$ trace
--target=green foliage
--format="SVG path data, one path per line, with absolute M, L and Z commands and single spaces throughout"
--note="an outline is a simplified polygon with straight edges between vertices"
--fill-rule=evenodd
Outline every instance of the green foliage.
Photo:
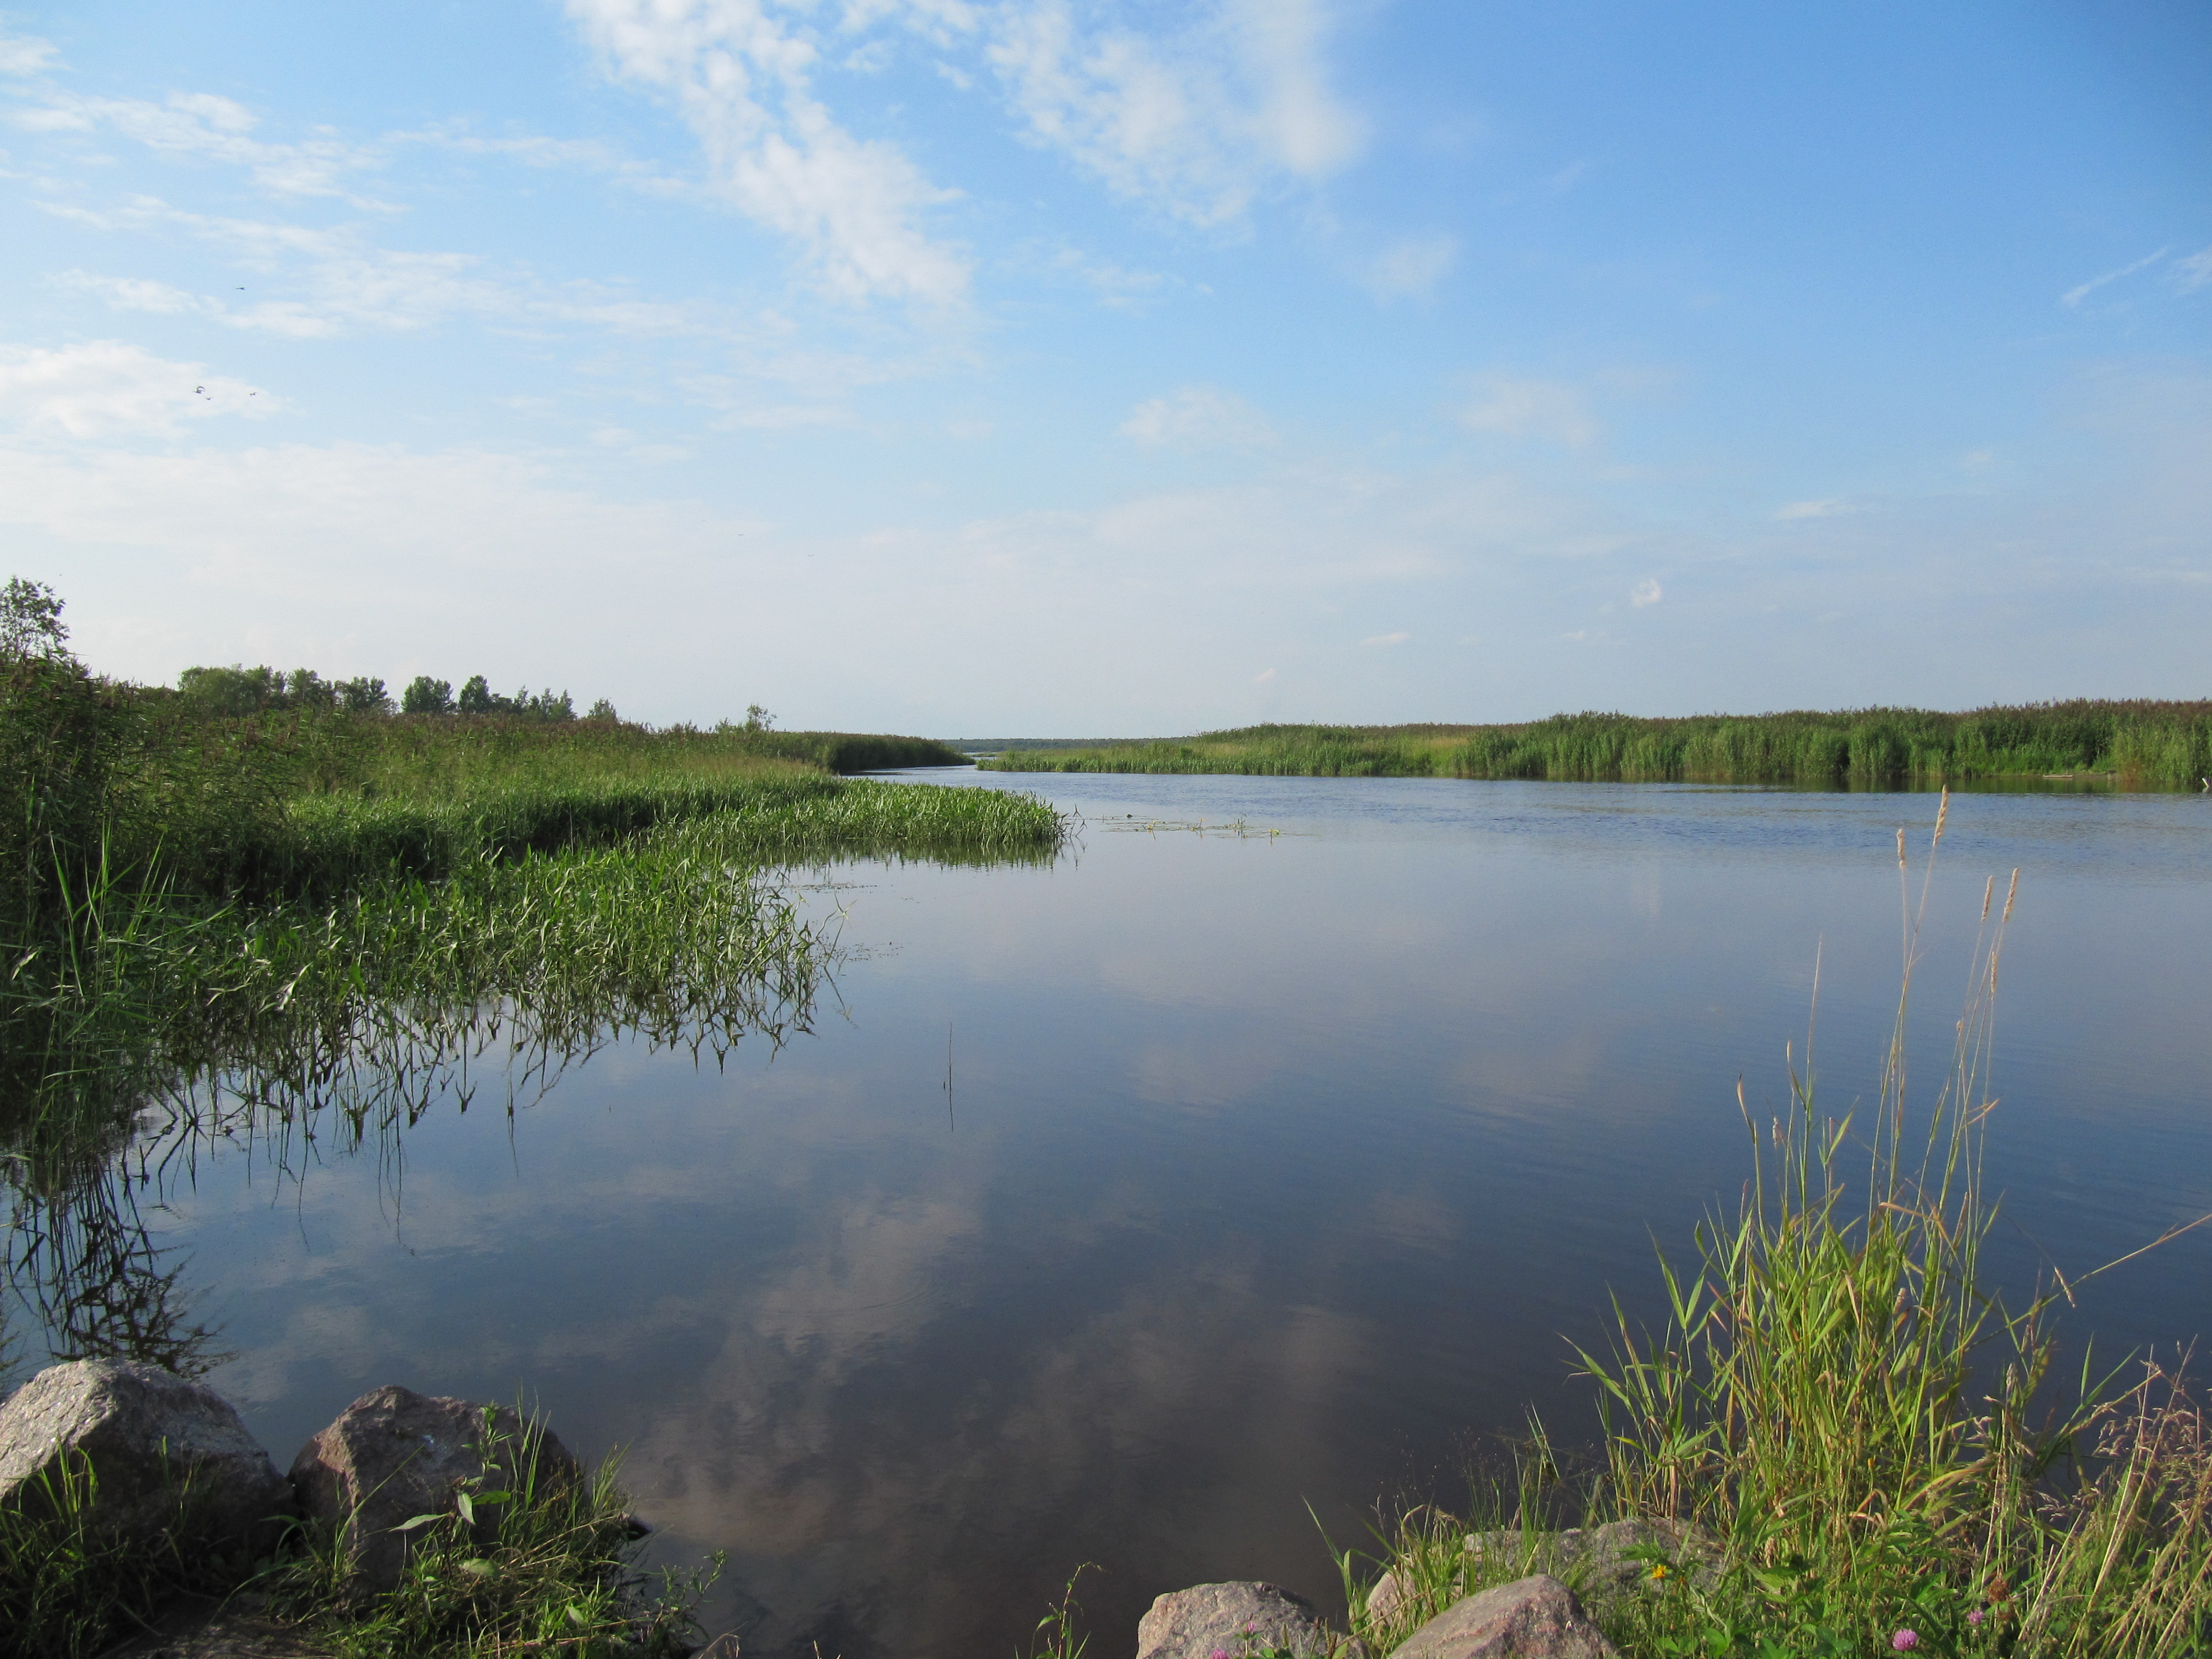
M 1040 1619 L 1033 1632 L 1030 1659 L 1081 1659 L 1088 1646 L 1088 1635 L 1079 1628 L 1080 1606 L 1074 1593 L 1083 1572 L 1100 1571 L 1096 1563 L 1085 1562 L 1077 1567 L 1067 1580 L 1059 1601 Z
M 401 713 L 411 715 L 440 715 L 456 712 L 450 682 L 437 679 L 425 673 L 415 678 L 405 689 L 401 700 Z
M 15 575 L 0 592 L 0 660 L 13 661 L 27 659 L 56 659 L 66 656 L 67 627 L 59 621 L 64 604 L 47 585 Z
M 583 1659 L 651 1659 L 688 1652 L 696 1628 L 690 1612 L 720 1565 L 649 1576 L 635 1566 L 640 1539 L 612 1458 L 580 1479 L 560 1478 L 542 1455 L 543 1425 L 526 1419 L 520 1435 L 502 1434 L 487 1411 L 486 1462 L 495 1473 L 465 1485 L 450 1510 L 418 1518 L 403 1581 L 390 1593 L 368 1600 L 356 1594 L 337 1533 L 295 1521 L 257 1540 L 211 1540 L 189 1480 L 174 1487 L 165 1522 L 143 1535 L 123 1536 L 99 1520 L 96 1471 L 80 1455 L 63 1457 L 57 1470 L 33 1478 L 26 1504 L 0 1508 L 0 1659 L 93 1659 L 182 1596 L 215 1602 L 239 1595 L 337 1659 L 491 1659 L 491 1655 L 559 1654 Z
M 169 1496 L 167 1522 L 144 1537 L 127 1537 L 100 1522 L 96 1471 L 81 1454 L 70 1453 L 31 1479 L 20 1503 L 0 1506 L 0 1659 L 89 1659 L 139 1628 L 155 1610 L 182 1595 L 221 1595 L 250 1574 L 255 1565 L 251 1550 L 242 1543 L 211 1541 L 199 1520 L 198 1497 L 188 1481 L 179 1482 Z
M 1652 720 L 1588 712 L 1522 725 L 1366 727 L 1264 726 L 1178 739 L 1059 750 L 1011 750 L 983 763 L 994 769 L 1646 781 L 1696 781 L 1871 787 L 2087 773 L 2130 787 L 2192 787 L 2212 771 L 2212 702 L 2075 702 L 1946 714 L 1902 708 Z
M 658 1589 L 634 1565 L 641 1540 L 611 1458 L 582 1480 L 566 1477 L 543 1453 L 543 1424 L 526 1417 L 519 1437 L 502 1433 L 487 1408 L 483 1432 L 487 1473 L 457 1488 L 453 1508 L 410 1521 L 410 1551 L 398 1586 L 368 1601 L 356 1592 L 339 1530 L 302 1528 L 298 1551 L 264 1571 L 255 1583 L 277 1611 L 334 1659 L 493 1659 L 493 1656 L 564 1655 L 573 1659 L 674 1659 L 689 1651 L 696 1627 L 690 1611 L 720 1566 L 718 1557 L 702 1571 L 662 1574 Z

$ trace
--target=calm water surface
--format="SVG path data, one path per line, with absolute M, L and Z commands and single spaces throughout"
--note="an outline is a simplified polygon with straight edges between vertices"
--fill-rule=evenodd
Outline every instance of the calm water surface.
M 1347 1540 L 1378 1496 L 1435 1486 L 1478 1434 L 1519 1429 L 1532 1406 L 1568 1438 L 1589 1431 L 1588 1386 L 1569 1379 L 1566 1339 L 1597 1342 L 1608 1287 L 1650 1308 L 1652 1238 L 1679 1247 L 1705 1205 L 1732 1200 L 1747 1166 L 1736 1078 L 1759 1113 L 1786 1100 L 1784 1042 L 1802 1043 L 1820 957 L 1816 1067 L 1831 1109 L 1871 1096 L 1899 982 L 1898 825 L 1921 860 L 1936 803 L 1926 796 L 1444 781 L 965 775 L 955 786 L 1036 787 L 1088 820 L 1079 848 L 1048 871 L 847 866 L 806 902 L 842 914 L 848 960 L 812 1035 L 713 1063 L 617 1044 L 520 1111 L 434 1109 L 391 1158 L 329 1157 L 293 1182 L 241 1148 L 204 1158 L 157 1219 L 195 1304 L 236 1357 L 211 1375 L 282 1461 L 349 1398 L 385 1382 L 489 1399 L 529 1390 L 579 1451 L 628 1447 L 627 1474 L 668 1559 L 731 1553 L 711 1613 L 755 1654 L 940 1656 L 1012 1653 L 1078 1562 L 1104 1567 L 1085 1592 L 1102 1656 L 1129 1650 L 1138 1613 L 1161 1590 L 1216 1578 L 1263 1577 L 1328 1602 L 1334 1575 L 1305 1504 Z M 2211 802 L 2196 798 L 1981 794 L 1956 797 L 1932 895 L 1914 1024 L 1919 1077 L 1941 1074 L 1986 876 L 2022 872 L 1998 1022 L 2002 1268 L 2093 1267 L 2212 1206 Z M 2205 1331 L 2212 1228 L 2098 1281 L 2071 1329 L 2112 1353 Z M 1286 832 L 1247 838 L 1128 826 L 1204 817 Z

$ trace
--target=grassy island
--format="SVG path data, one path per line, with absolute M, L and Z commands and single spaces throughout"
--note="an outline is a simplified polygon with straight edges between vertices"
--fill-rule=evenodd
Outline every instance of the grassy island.
M 1946 713 L 1898 708 L 1650 719 L 1588 712 L 1520 724 L 1356 726 L 1268 725 L 1171 738 L 1051 749 L 1009 749 L 981 763 L 995 770 L 1654 781 L 1889 787 L 2066 775 L 2098 778 L 2122 788 L 2195 788 L 2212 770 L 2212 702 L 2078 701 Z

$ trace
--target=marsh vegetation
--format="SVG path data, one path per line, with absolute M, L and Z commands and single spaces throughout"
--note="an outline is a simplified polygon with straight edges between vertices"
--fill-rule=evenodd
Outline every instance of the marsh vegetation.
M 1893 708 L 1654 720 L 1590 712 L 1516 725 L 1354 726 L 1267 725 L 1173 739 L 1099 744 L 1069 750 L 1011 749 L 981 763 L 988 769 L 1013 771 L 1110 772 L 1779 784 L 1820 787 L 1924 786 L 1976 781 L 2089 776 L 2127 788 L 2195 788 L 2212 769 L 2212 702 L 2080 701 L 1946 713 Z

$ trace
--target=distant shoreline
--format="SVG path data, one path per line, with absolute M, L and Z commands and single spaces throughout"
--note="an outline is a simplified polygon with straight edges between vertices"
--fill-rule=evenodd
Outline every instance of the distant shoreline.
M 2197 789 L 2212 772 L 2212 702 L 2078 701 L 1947 712 L 1899 708 L 1656 718 L 1588 712 L 1522 723 L 1370 726 L 1272 724 L 1168 738 L 945 740 L 993 770 L 1692 782 L 1873 787 L 1976 782 L 2070 782 L 2123 789 Z

